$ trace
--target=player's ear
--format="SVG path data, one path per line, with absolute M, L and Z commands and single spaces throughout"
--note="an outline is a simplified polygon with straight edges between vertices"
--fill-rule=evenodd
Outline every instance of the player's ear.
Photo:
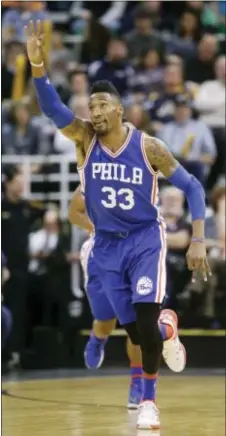
M 124 107 L 123 109 L 122 105 L 118 105 L 118 108 L 117 112 L 120 117 L 123 118 L 124 111 Z

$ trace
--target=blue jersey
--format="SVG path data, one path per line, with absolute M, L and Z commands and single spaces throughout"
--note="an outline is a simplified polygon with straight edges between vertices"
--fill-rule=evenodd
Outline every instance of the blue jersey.
M 144 147 L 144 142 L 145 134 L 138 130 L 130 128 L 128 134 L 126 141 L 118 151 L 114 153 L 101 144 L 100 140 L 95 136 L 92 141 L 83 166 L 79 168 L 80 177 L 82 188 L 85 194 L 86 209 L 90 219 L 94 225 L 96 231 L 115 232 L 130 232 L 159 219 L 158 202 L 158 191 L 157 174 L 152 168 L 147 159 Z

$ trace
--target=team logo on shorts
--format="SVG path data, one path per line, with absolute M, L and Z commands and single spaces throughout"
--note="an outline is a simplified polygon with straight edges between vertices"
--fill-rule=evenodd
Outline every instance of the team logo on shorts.
M 137 283 L 137 293 L 141 295 L 147 295 L 152 292 L 153 288 L 153 283 L 151 279 L 149 277 L 145 276 L 139 279 Z

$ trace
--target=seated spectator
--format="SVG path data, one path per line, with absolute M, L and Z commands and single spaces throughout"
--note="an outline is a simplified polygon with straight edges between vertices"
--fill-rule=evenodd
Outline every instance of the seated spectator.
M 104 79 L 112 82 L 120 94 L 121 96 L 125 96 L 129 90 L 130 80 L 134 72 L 132 67 L 127 59 L 127 49 L 125 44 L 121 39 L 114 38 L 109 42 L 107 50 L 107 55 L 105 59 L 93 63 L 89 66 L 88 73 L 91 84 L 95 81 Z
M 132 60 L 137 61 L 140 57 L 144 51 L 151 49 L 156 49 L 160 53 L 164 54 L 164 43 L 158 32 L 154 31 L 152 25 L 151 14 L 148 8 L 144 5 L 139 5 L 136 9 L 134 15 L 134 29 L 129 34 L 125 35 L 125 40 L 127 44 L 129 55 Z
M 67 76 L 64 74 L 68 67 L 68 63 L 72 60 L 72 53 L 65 47 L 63 39 L 63 33 L 58 30 L 54 30 L 52 34 L 51 43 L 50 61 L 51 71 L 51 80 L 54 85 L 57 89 L 60 87 L 67 87 L 68 83 L 67 82 Z
M 225 235 L 225 216 L 226 194 L 226 184 L 225 175 L 219 179 L 218 182 L 212 192 L 212 193 L 211 197 L 214 210 L 216 214 L 216 221 L 217 233 L 222 245 L 221 255 L 225 258 L 225 246 L 226 242 Z
M 164 2 L 160 1 L 146 0 L 145 3 L 145 7 L 146 7 L 151 19 L 152 23 L 154 29 L 160 29 L 158 30 L 164 29 L 163 24 L 164 19 L 163 18 L 163 12 L 162 3 Z
M 140 92 L 144 94 L 144 96 L 152 92 L 158 92 L 162 91 L 163 85 L 163 71 L 162 60 L 158 52 L 154 49 L 150 49 L 143 53 L 137 66 L 135 70 L 135 73 L 130 82 L 132 91 L 135 90 Z
M 196 50 L 196 43 L 200 40 L 201 36 L 201 24 L 197 15 L 189 11 L 185 11 L 182 15 L 180 19 L 179 24 L 176 29 L 176 35 L 169 39 L 169 41 L 167 44 L 167 54 L 176 54 L 183 57 L 184 59 L 188 59 L 195 56 Z
M 164 302 L 165 307 L 176 310 L 178 306 L 178 294 L 182 293 L 184 289 L 191 277 L 190 271 L 188 271 L 186 263 L 186 253 L 190 243 L 191 234 L 192 232 L 190 223 L 189 225 L 185 219 L 184 202 L 184 197 L 183 192 L 172 186 L 166 186 L 160 193 L 161 214 L 163 217 L 166 224 L 167 234 L 167 244 L 168 248 L 167 257 L 167 297 L 165 303 Z
M 90 63 L 100 59 L 103 59 L 106 54 L 108 44 L 111 38 L 110 30 L 108 29 L 96 19 L 93 15 L 89 13 L 84 18 L 85 24 L 85 28 L 83 32 L 84 41 L 81 47 L 81 52 L 80 61 L 81 63 L 90 64 Z M 90 6 L 92 3 L 90 1 Z
M 162 93 L 151 93 L 149 96 L 149 100 L 146 104 L 146 107 L 149 109 L 153 132 L 156 133 L 162 128 L 164 124 L 173 120 L 174 118 L 174 104 L 175 100 L 179 94 L 187 94 L 193 97 L 194 91 L 193 87 L 188 83 L 184 82 L 183 75 L 183 69 L 181 64 L 177 63 L 178 64 L 169 64 L 165 67 L 164 72 L 164 87 Z
M 2 29 L 3 41 L 8 41 L 15 38 L 16 39 L 23 40 L 24 36 L 24 25 L 28 23 L 31 20 L 35 21 L 39 20 L 48 20 L 48 15 L 45 9 L 46 4 L 45 1 L 34 2 L 32 1 L 18 1 L 16 8 L 11 8 L 4 13 L 2 20 Z
M 24 45 L 18 40 L 16 41 L 12 41 L 7 43 L 4 47 L 4 58 L 2 68 L 2 82 L 5 86 L 2 86 L 2 97 L 1 95 L 2 100 L 11 99 L 13 95 L 13 84 L 15 76 L 16 70 L 16 61 L 18 56 L 24 53 Z M 27 77 L 27 69 L 26 71 L 26 79 Z
M 203 1 L 187 1 L 186 0 L 185 5 L 186 10 L 190 11 L 195 14 L 200 20 L 204 10 L 204 5 Z
M 199 91 L 196 96 L 195 101 L 195 106 L 199 112 L 201 120 L 206 123 L 209 127 L 214 128 L 221 128 L 225 129 L 225 106 L 226 102 L 225 95 L 226 65 L 226 56 L 221 56 L 216 60 L 215 67 L 215 80 L 207 81 L 200 85 Z
M 196 56 L 188 61 L 185 68 L 185 74 L 186 80 L 192 81 L 196 83 L 200 84 L 208 80 L 214 80 L 214 67 L 215 61 L 218 51 L 218 44 L 216 36 L 212 35 L 205 34 L 200 41 L 198 46 L 198 50 Z
M 200 277 L 197 277 L 196 283 L 192 287 L 193 293 L 197 301 L 197 295 L 201 295 L 202 312 L 204 315 L 206 325 L 213 328 L 220 327 L 219 321 L 224 328 L 225 318 L 224 309 L 219 310 L 219 307 L 225 308 L 225 299 L 226 295 L 225 290 L 226 273 L 225 266 L 225 257 L 226 253 L 225 248 L 225 209 L 226 191 L 225 176 L 217 184 L 214 188 L 211 195 L 211 206 L 207 210 L 205 227 L 206 243 L 208 251 L 208 258 L 212 273 L 212 277 L 209 277 L 208 282 L 204 284 Z
M 226 103 L 225 96 L 225 87 L 226 69 L 225 71 L 226 60 L 226 56 L 220 56 L 215 63 L 215 69 L 216 79 L 214 80 L 204 82 L 201 86 L 195 100 L 195 107 L 199 112 L 201 120 L 212 129 L 216 144 L 217 150 L 217 159 L 211 171 L 211 175 L 209 179 L 208 187 L 210 188 L 214 185 L 219 174 L 223 174 L 225 170 L 226 156 L 225 143 L 226 145 L 225 112 L 225 107 Z
M 88 88 L 88 82 L 86 73 L 82 69 L 78 69 L 69 73 L 70 89 L 72 94 L 68 102 L 68 104 L 74 113 L 80 118 L 85 119 L 89 119 L 89 112 L 88 103 L 89 99 Z M 53 148 L 55 152 L 59 154 L 70 155 L 76 157 L 75 142 L 66 137 L 62 134 L 60 130 L 55 130 L 53 141 Z
M 217 33 L 221 33 L 225 35 L 226 25 L 225 19 L 226 13 L 225 1 L 216 1 L 214 2 L 210 2 L 206 3 L 203 11 L 202 18 L 203 25 L 208 28 Z
M 126 108 L 125 112 L 125 116 L 126 120 L 127 121 L 132 124 L 135 128 L 139 129 L 149 134 L 150 134 L 150 122 L 148 113 L 143 109 L 141 105 L 136 104 L 135 105 L 131 105 L 131 106 Z
M 13 104 L 11 113 L 10 122 L 2 126 L 2 150 L 3 154 L 12 155 L 12 154 L 19 155 L 23 155 L 46 154 L 49 152 L 50 146 L 47 136 L 36 126 L 32 122 L 29 105 L 23 100 L 17 102 Z
M 147 10 L 147 14 L 151 20 L 153 29 L 160 31 L 164 31 L 169 28 L 170 30 L 172 27 L 172 22 L 171 18 L 165 9 L 162 0 L 153 1 L 155 0 L 145 0 L 145 7 Z M 127 8 L 123 18 L 122 27 L 122 32 L 125 33 L 133 29 L 134 13 L 134 9 L 137 7 L 136 3 L 138 2 L 133 2 L 132 14 L 130 8 L 131 3 L 127 1 Z
M 175 120 L 167 124 L 159 133 L 159 137 L 166 143 L 170 150 L 185 167 L 203 183 L 205 180 L 215 159 L 216 153 L 216 148 L 213 136 L 209 128 L 201 121 L 193 119 L 192 116 L 191 101 L 185 96 L 181 95 L 176 98 L 175 103 Z
M 79 99 L 87 99 L 89 96 L 89 86 L 86 72 L 82 70 L 84 69 L 79 68 L 76 70 L 74 70 L 69 73 L 70 93 L 70 98 L 68 102 L 68 104 L 71 108 L 75 106 L 76 104 L 76 100 Z

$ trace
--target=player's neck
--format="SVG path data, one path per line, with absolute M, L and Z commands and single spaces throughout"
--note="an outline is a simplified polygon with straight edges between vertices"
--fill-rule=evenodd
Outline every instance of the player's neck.
M 120 126 L 107 134 L 99 138 L 100 143 L 114 153 L 118 151 L 122 146 L 124 144 L 129 133 L 129 128 L 126 126 L 120 125 Z

